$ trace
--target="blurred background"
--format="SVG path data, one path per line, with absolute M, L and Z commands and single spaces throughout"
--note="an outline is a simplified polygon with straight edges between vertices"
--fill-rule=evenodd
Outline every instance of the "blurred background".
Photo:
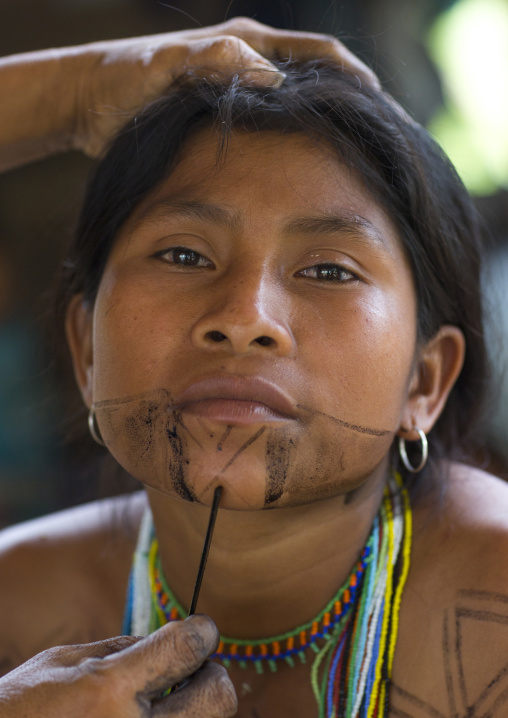
M 490 452 L 478 458 L 508 478 L 508 384 L 506 380 L 508 332 L 508 0 L 168 0 L 0 0 L 0 55 L 6 55 L 51 47 L 214 24 L 241 14 L 275 26 L 333 33 L 376 70 L 383 83 L 410 113 L 436 136 L 452 159 L 479 206 L 492 236 L 484 282 L 491 328 L 489 338 L 496 372 L 496 401 L 490 409 L 487 435 Z M 113 475 L 113 469 L 90 452 L 79 453 L 67 440 L 69 429 L 66 418 L 76 413 L 76 394 L 68 377 L 54 372 L 51 342 L 43 337 L 52 280 L 74 225 L 87 175 L 94 163 L 77 153 L 67 153 L 0 175 L 0 527 L 107 493 L 125 490 Z

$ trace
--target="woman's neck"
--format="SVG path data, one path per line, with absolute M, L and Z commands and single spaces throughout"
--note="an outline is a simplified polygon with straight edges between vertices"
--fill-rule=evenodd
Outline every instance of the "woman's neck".
M 367 538 L 382 497 L 383 483 L 377 478 L 369 481 L 348 501 L 342 496 L 294 508 L 246 512 L 223 510 L 219 512 L 197 610 L 213 617 L 223 635 L 251 639 L 280 634 L 308 621 L 321 610 L 346 580 Z M 207 507 L 175 500 L 148 489 L 148 495 L 152 508 L 164 574 L 173 592 L 185 608 L 190 604 L 210 511 Z

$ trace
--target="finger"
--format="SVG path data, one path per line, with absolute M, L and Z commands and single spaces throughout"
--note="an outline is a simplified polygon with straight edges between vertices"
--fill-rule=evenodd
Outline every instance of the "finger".
M 213 80 L 222 80 L 238 74 L 243 82 L 264 86 L 280 86 L 286 75 L 241 38 L 231 35 L 225 35 L 216 37 L 210 37 L 192 43 L 192 51 L 187 59 L 185 70 L 198 77 L 206 77 Z
M 275 37 L 264 38 L 262 47 L 258 47 L 256 41 L 252 39 L 252 45 L 267 57 L 282 60 L 328 60 L 341 67 L 345 71 L 358 77 L 366 84 L 380 90 L 380 82 L 374 72 L 357 57 L 341 42 L 336 38 L 332 36 L 303 33 L 285 34 L 281 32 Z M 251 41 L 250 37 L 246 37 L 247 42 Z
M 94 643 L 77 646 L 82 652 L 82 659 L 84 660 L 89 657 L 96 658 L 104 658 L 122 651 L 132 646 L 143 639 L 142 637 L 130 636 L 120 636 Z
M 148 698 L 155 698 L 165 690 L 193 674 L 216 649 L 219 641 L 219 633 L 213 621 L 206 616 L 196 615 L 184 621 L 175 621 L 164 626 L 154 633 L 122 652 L 106 657 L 102 663 L 120 675 L 131 687 L 135 684 L 136 690 Z
M 94 658 L 104 658 L 127 648 L 142 639 L 138 637 L 126 636 L 121 636 L 97 642 L 86 644 L 80 644 L 69 646 L 59 646 L 44 651 L 44 655 L 51 659 L 51 661 L 61 667 L 65 667 L 76 666 L 89 659 Z
M 238 706 L 237 700 L 233 685 L 225 669 L 216 663 L 208 662 L 184 687 L 176 691 L 169 696 L 153 704 L 151 718 L 161 718 L 169 716 L 185 716 L 185 718 L 228 718 L 236 714 Z
M 358 76 L 365 82 L 376 89 L 380 89 L 380 83 L 375 73 L 350 51 L 345 45 L 332 35 L 298 31 L 292 31 L 276 29 L 246 17 L 238 17 L 216 26 L 204 29 L 207 33 L 228 34 L 241 38 L 245 41 L 263 57 L 284 60 L 293 60 L 328 59 L 340 65 L 347 71 Z

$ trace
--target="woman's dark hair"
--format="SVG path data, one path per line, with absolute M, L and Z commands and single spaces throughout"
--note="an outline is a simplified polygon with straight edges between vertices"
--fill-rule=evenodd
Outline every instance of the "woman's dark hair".
M 79 292 L 93 304 L 107 258 L 118 231 L 140 201 L 173 171 L 188 134 L 205 126 L 216 128 L 219 155 L 227 150 L 228 137 L 233 130 L 253 132 L 274 131 L 281 134 L 303 132 L 320 142 L 325 142 L 343 163 L 354 169 L 394 222 L 412 267 L 418 305 L 418 335 L 421 342 L 431 339 L 443 324 L 457 325 L 465 335 L 467 349 L 464 368 L 429 439 L 431 458 L 466 456 L 471 450 L 485 394 L 488 369 L 483 334 L 480 289 L 480 262 L 482 250 L 479 223 L 475 208 L 451 164 L 425 130 L 406 116 L 389 96 L 369 86 L 361 86 L 359 80 L 339 68 L 318 62 L 284 66 L 287 77 L 280 88 L 253 87 L 242 83 L 238 76 L 226 83 L 195 81 L 182 85 L 147 108 L 119 133 L 90 181 L 76 236 L 64 266 L 58 302 L 61 322 L 71 297 Z

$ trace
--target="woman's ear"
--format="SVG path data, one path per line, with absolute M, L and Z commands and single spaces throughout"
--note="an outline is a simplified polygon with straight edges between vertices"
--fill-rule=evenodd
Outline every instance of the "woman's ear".
M 83 399 L 86 405 L 90 407 L 93 400 L 93 310 L 83 298 L 83 294 L 74 296 L 69 304 L 66 315 L 65 326 L 66 336 L 73 363 L 74 374 Z
M 454 384 L 458 377 L 463 365 L 465 353 L 465 341 L 463 333 L 458 327 L 450 325 L 443 325 L 438 332 L 421 350 L 410 384 L 407 401 L 402 414 L 400 429 L 396 434 L 408 440 L 418 440 L 418 433 L 412 429 L 417 426 L 428 435 L 441 413 Z

